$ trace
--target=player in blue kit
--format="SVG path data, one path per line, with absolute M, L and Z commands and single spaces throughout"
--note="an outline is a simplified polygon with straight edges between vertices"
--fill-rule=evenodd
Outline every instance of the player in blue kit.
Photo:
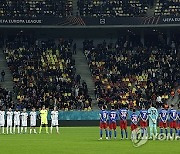
M 134 108 L 133 111 L 133 112 L 131 116 L 131 133 L 132 131 L 131 135 L 131 139 L 134 139 L 132 140 L 136 139 L 137 136 L 136 135 L 135 131 L 138 127 L 139 116 L 138 115 L 135 110 Z
M 141 111 L 140 109 L 139 119 L 140 117 L 140 125 L 142 133 L 142 137 L 146 137 L 148 135 L 147 128 L 148 115 L 148 111 L 146 110 L 144 106 L 143 106 Z
M 172 103 L 171 108 L 169 111 L 169 119 L 170 123 L 169 121 L 170 131 L 171 138 L 173 134 L 173 128 L 175 130 L 176 136 L 178 132 L 177 128 L 177 124 L 178 112 L 174 109 L 174 105 Z
M 121 139 L 124 139 L 124 131 L 125 133 L 126 139 L 128 139 L 127 126 L 127 121 L 128 111 L 124 106 L 124 108 L 119 110 L 120 123 L 121 135 Z
M 106 134 L 106 139 L 108 139 L 108 133 L 107 126 L 108 116 L 109 114 L 107 110 L 106 112 L 106 106 L 104 105 L 103 104 L 102 109 L 100 112 L 100 140 L 102 140 L 103 132 L 103 128 L 105 130 Z
M 178 134 L 180 138 L 180 110 L 178 113 Z
M 109 113 L 109 137 L 111 140 L 112 134 L 112 128 L 114 131 L 114 138 L 116 139 L 117 134 L 116 136 L 116 130 L 117 124 L 116 123 L 118 116 L 117 111 L 116 113 L 115 109 L 113 105 L 111 108 L 111 111 Z
M 166 136 L 168 139 L 168 129 L 167 131 L 168 123 L 167 125 L 168 117 L 168 112 L 163 106 L 162 108 L 159 112 L 159 121 L 160 133 L 163 134 L 163 129 L 165 129 Z

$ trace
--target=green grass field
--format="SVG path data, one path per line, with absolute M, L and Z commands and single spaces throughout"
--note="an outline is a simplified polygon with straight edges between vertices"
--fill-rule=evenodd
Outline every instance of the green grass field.
M 140 147 L 136 148 L 132 144 L 131 140 L 120 140 L 120 131 L 118 128 L 118 135 L 116 140 L 112 139 L 113 140 L 103 140 L 99 141 L 99 131 L 98 127 L 64 127 L 60 129 L 60 134 L 52 133 L 54 134 L 45 134 L 43 131 L 42 134 L 26 134 L 4 135 L 0 134 L 0 154 L 57 154 L 55 153 L 62 154 L 119 154 L 117 153 L 126 154 L 155 154 L 168 154 L 173 153 L 171 154 L 176 154 L 180 152 L 180 141 L 161 141 L 157 140 L 153 141 L 149 141 L 144 145 Z

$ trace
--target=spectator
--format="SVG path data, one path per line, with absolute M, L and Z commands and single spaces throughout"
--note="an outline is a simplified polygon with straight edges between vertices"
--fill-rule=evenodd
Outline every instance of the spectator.
M 161 96 L 158 96 L 156 100 L 158 108 L 159 107 L 161 107 L 163 102 L 162 103 L 162 99 Z
M 73 54 L 76 54 L 76 43 L 74 43 L 73 48 Z
M 79 74 L 76 76 L 76 80 L 77 84 L 81 85 L 80 84 L 81 80 L 81 76 Z
M 1 82 L 4 82 L 5 75 L 5 71 L 3 70 L 2 69 L 1 76 Z

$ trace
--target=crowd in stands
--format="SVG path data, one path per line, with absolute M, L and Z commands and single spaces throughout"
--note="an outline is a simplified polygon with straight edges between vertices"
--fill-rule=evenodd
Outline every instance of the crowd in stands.
M 6 105 L 11 106 L 15 103 L 12 101 L 12 92 L 8 91 L 7 89 L 3 88 L 0 86 L 0 106 L 8 106 Z
M 54 16 L 61 17 L 68 16 L 72 15 L 72 0 L 1 0 L 0 3 L 0 16 L 5 17 L 30 17 L 47 16 Z
M 75 62 L 72 58 L 72 53 L 71 49 L 73 40 L 60 38 L 61 39 L 37 39 L 32 36 L 21 33 L 13 39 L 7 39 L 4 48 L 4 53 L 6 57 L 8 65 L 13 75 L 13 79 L 15 83 L 14 90 L 15 94 L 17 97 L 17 102 L 9 106 L 9 104 L 3 104 L 7 107 L 17 108 L 21 109 L 25 107 L 30 110 L 33 107 L 39 108 L 43 105 L 46 105 L 46 107 L 52 108 L 55 106 L 64 111 L 77 109 L 80 110 L 91 110 L 91 99 L 88 94 L 87 84 L 82 80 L 80 75 L 76 74 Z
M 148 8 L 153 8 L 151 7 L 155 6 L 155 10 L 154 14 L 157 15 L 179 15 L 180 11 L 180 0 L 157 0 L 157 3 L 153 0 L 77 0 L 77 11 L 78 9 L 77 15 L 89 17 L 117 17 L 126 16 L 130 17 L 139 16 L 146 16 Z M 1 0 L 0 3 L 0 17 L 29 17 L 50 16 L 61 17 L 72 16 L 73 14 L 73 0 L 17 0 Z
M 130 16 L 145 16 L 148 8 L 148 4 L 146 0 L 105 0 L 107 1 L 101 0 L 78 0 L 78 8 L 80 16 L 84 16 L 103 17 L 111 17 Z
M 156 4 L 155 13 L 155 15 L 179 15 L 180 13 L 180 0 L 158 0 Z
M 163 104 L 165 104 L 170 97 L 173 96 L 178 85 L 180 85 L 180 49 L 178 45 L 173 42 L 169 45 L 161 45 L 158 41 L 159 45 L 155 45 L 149 44 L 144 46 L 140 43 L 130 41 L 122 37 L 117 40 L 117 43 L 108 43 L 104 41 L 96 46 L 93 40 L 85 40 L 83 44 L 84 44 L 84 53 L 88 60 L 90 69 L 92 73 L 95 84 L 95 94 L 98 101 L 98 105 L 100 106 L 104 104 L 111 106 L 113 105 L 117 108 L 125 105 L 131 108 L 137 107 L 138 108 L 142 107 L 142 105 L 148 107 L 152 103 L 159 107 Z

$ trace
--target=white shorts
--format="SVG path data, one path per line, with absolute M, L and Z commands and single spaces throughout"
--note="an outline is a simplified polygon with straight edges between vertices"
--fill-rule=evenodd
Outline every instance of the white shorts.
M 9 122 L 7 119 L 7 126 L 11 126 L 12 128 L 12 121 L 10 120 Z
M 31 127 L 35 127 L 36 125 L 36 121 L 30 121 L 30 125 Z
M 20 126 L 20 121 L 14 121 L 14 126 Z
M 27 127 L 27 121 L 22 121 L 21 126 L 23 127 Z
M 5 121 L 0 121 L 0 127 L 4 127 L 5 123 Z
M 58 126 L 58 120 L 52 120 L 51 125 L 52 126 Z

